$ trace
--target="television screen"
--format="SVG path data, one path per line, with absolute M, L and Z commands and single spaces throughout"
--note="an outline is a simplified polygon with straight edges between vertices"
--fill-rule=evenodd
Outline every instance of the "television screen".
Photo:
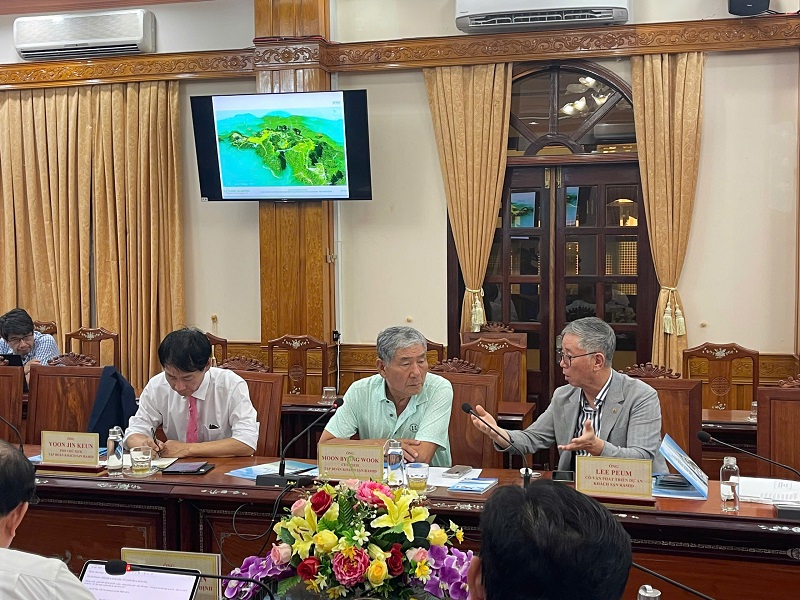
M 366 90 L 347 90 L 342 91 L 208 96 L 190 97 L 201 191 L 204 200 L 359 200 L 372 199 Z

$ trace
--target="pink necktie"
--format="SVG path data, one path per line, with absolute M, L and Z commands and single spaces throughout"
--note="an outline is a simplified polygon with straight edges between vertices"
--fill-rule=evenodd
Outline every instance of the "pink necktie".
M 188 397 L 189 405 L 189 415 L 185 441 L 188 443 L 196 443 L 198 440 L 198 426 L 197 413 L 196 398 L 192 396 Z

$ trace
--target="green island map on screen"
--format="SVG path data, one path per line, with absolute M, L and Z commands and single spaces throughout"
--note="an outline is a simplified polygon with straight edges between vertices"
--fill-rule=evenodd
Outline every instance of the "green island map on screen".
M 320 118 L 281 114 L 257 117 L 250 114 L 239 114 L 227 122 L 231 127 L 218 135 L 222 160 L 231 167 L 237 162 L 245 170 L 245 165 L 236 159 L 236 154 L 255 152 L 259 159 L 272 175 L 268 181 L 264 181 L 257 171 L 246 169 L 250 185 L 288 185 L 309 186 L 346 185 L 346 172 L 344 144 L 335 140 L 322 131 L 331 124 Z

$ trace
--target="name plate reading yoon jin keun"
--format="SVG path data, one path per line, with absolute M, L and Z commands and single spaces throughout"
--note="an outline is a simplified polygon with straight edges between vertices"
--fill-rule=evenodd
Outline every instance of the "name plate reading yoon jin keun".
M 384 477 L 384 456 L 383 443 L 366 440 L 332 440 L 318 445 L 318 460 L 319 474 L 320 478 L 341 479 L 352 479 L 381 481 Z
M 598 456 L 576 456 L 576 469 L 575 486 L 578 491 L 588 495 L 648 499 L 652 498 L 652 461 L 645 459 L 627 459 Z
M 76 465 L 91 467 L 96 467 L 99 463 L 99 435 L 95 433 L 67 432 L 41 431 L 41 452 L 43 465 Z

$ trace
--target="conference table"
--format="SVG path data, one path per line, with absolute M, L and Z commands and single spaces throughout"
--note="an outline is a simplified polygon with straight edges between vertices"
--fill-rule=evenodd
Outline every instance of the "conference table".
M 217 467 L 206 475 L 170 476 L 159 473 L 145 479 L 111 478 L 104 474 L 37 473 L 38 504 L 31 507 L 14 540 L 12 547 L 62 558 L 75 573 L 87 559 L 118 559 L 121 547 L 168 549 L 221 554 L 224 573 L 267 545 L 272 515 L 280 492 L 278 488 L 257 487 L 253 481 L 225 474 L 233 469 L 273 461 L 268 457 L 212 458 Z M 800 522 L 780 521 L 771 506 L 743 503 L 738 515 L 720 514 L 718 484 L 711 482 L 708 501 L 658 499 L 656 507 L 610 508 L 632 538 L 636 561 L 716 598 L 772 599 L 783 596 L 800 582 Z M 478 527 L 482 506 L 492 490 L 483 495 L 455 494 L 440 487 L 428 496 L 429 510 L 445 522 L 450 518 L 465 529 L 464 548 L 479 549 L 480 536 Z M 646 582 L 662 590 L 665 599 L 690 598 L 682 591 L 634 570 L 625 598 L 635 599 L 638 586 Z M 481 476 L 499 477 L 501 484 L 522 485 L 518 470 L 485 469 Z M 288 506 L 306 491 L 292 491 L 283 496 L 277 508 Z M 35 456 L 40 448 L 29 445 L 25 453 Z

